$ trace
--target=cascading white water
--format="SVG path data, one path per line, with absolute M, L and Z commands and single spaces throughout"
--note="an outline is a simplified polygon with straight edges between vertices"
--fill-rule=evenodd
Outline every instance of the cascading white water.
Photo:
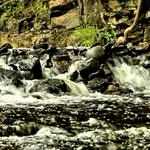
M 34 87 L 34 83 L 40 80 L 22 80 L 24 86 L 19 88 L 15 87 L 12 83 L 11 79 L 1 79 L 0 84 L 0 105 L 2 108 L 6 106 L 6 115 L 1 114 L 3 119 L 10 118 L 21 122 L 27 117 L 21 116 L 22 112 L 25 115 L 33 114 L 40 124 L 36 124 L 39 128 L 37 133 L 30 133 L 33 135 L 26 135 L 27 131 L 31 131 L 32 127 L 32 122 L 27 125 L 23 122 L 21 125 L 14 121 L 14 123 L 8 127 L 12 127 L 20 131 L 19 133 L 23 133 L 23 136 L 14 135 L 17 133 L 10 133 L 13 135 L 5 134 L 0 140 L 0 146 L 7 145 L 10 143 L 16 143 L 20 146 L 22 146 L 24 150 L 32 149 L 36 150 L 43 149 L 53 149 L 50 147 L 58 147 L 58 143 L 60 143 L 62 147 L 66 141 L 66 145 L 71 147 L 75 145 L 74 143 L 82 143 L 75 149 L 86 149 L 83 145 L 92 145 L 103 144 L 108 142 L 108 147 L 103 149 L 117 149 L 118 136 L 121 140 L 119 136 L 123 137 L 123 142 L 125 137 L 129 137 L 129 141 L 134 141 L 134 136 L 139 144 L 139 138 L 143 142 L 140 135 L 144 135 L 145 141 L 149 140 L 150 131 L 146 127 L 142 128 L 132 128 L 119 130 L 109 125 L 109 116 L 107 124 L 107 116 L 115 114 L 113 119 L 117 118 L 118 108 L 120 108 L 123 113 L 123 117 L 128 120 L 130 116 L 126 115 L 132 113 L 131 119 L 139 115 L 137 114 L 133 115 L 132 111 L 122 109 L 123 102 L 135 102 L 132 104 L 143 104 L 143 99 L 137 96 L 134 97 L 126 95 L 107 95 L 99 93 L 100 92 L 91 93 L 83 82 L 79 82 L 82 80 L 80 76 L 77 79 L 77 83 L 70 80 L 71 75 L 76 71 L 78 72 L 84 65 L 87 66 L 90 60 L 78 57 L 69 68 L 68 72 L 60 75 L 57 68 L 45 68 L 43 62 L 42 64 L 44 79 L 53 78 L 62 79 L 70 88 L 72 94 L 68 95 L 58 96 L 52 94 L 45 91 L 31 92 L 32 87 Z M 115 78 L 124 85 L 124 84 L 136 92 L 145 92 L 150 90 L 149 71 L 140 65 L 134 66 L 123 61 L 121 61 L 117 57 L 115 66 L 109 65 L 110 68 L 114 74 Z M 12 69 L 1 59 L 1 67 Z M 100 114 L 104 114 L 103 121 L 99 118 Z M 70 131 L 70 124 L 72 129 L 76 132 L 75 135 Z M 3 124 L 6 133 L 7 133 L 7 124 Z M 48 116 L 39 117 L 46 112 Z M 12 108 L 14 107 L 13 111 L 9 111 L 8 107 Z M 84 113 L 80 122 L 80 114 L 82 117 L 82 112 Z M 59 122 L 63 116 L 63 123 Z M 83 117 L 87 115 L 88 121 L 87 119 Z M 28 113 L 24 113 L 26 109 Z M 144 62 L 142 58 L 141 63 Z M 114 101 L 116 103 L 110 103 Z M 51 108 L 55 112 L 51 111 Z M 27 123 L 28 123 L 28 116 L 27 118 Z M 85 108 L 83 112 L 83 107 Z M 117 106 L 121 105 L 121 107 Z
M 144 68 L 141 64 L 145 61 L 145 57 L 141 57 L 138 65 L 133 65 L 129 64 L 122 59 L 117 58 L 114 60 L 115 64 L 116 65 L 111 65 L 109 62 L 108 64 L 115 77 L 117 81 L 121 82 L 122 85 L 124 85 L 130 89 L 135 93 L 139 93 L 148 94 L 150 93 L 150 72 L 149 70 Z
M 83 64 L 84 65 L 86 64 L 91 60 L 86 60 L 86 58 L 81 58 L 81 59 L 76 61 L 72 64 L 71 65 L 69 68 L 67 73 L 57 75 L 56 77 L 55 75 L 55 78 L 62 79 L 68 86 L 71 90 L 71 93 L 76 95 L 87 96 L 89 95 L 89 91 L 84 83 L 82 81 L 79 80 L 81 79 L 79 75 L 78 79 L 80 82 L 77 83 L 70 80 L 70 76 L 76 71 L 79 72 L 79 70 Z

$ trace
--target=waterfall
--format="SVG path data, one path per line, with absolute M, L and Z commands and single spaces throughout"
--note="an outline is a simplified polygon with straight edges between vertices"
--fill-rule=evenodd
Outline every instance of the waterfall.
M 109 63 L 108 64 L 111 70 L 112 71 L 115 78 L 115 79 L 123 85 L 124 85 L 136 93 L 149 93 L 150 89 L 150 72 L 149 70 L 144 68 L 142 64 L 144 61 L 143 62 L 143 57 L 140 57 L 140 61 L 138 65 L 134 65 L 128 62 L 123 59 L 117 58 L 114 59 L 115 65 L 113 65 Z

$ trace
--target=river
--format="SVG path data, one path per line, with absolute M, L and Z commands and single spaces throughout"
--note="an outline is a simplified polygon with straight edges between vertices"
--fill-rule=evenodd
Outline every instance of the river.
M 3 75 L 7 72 L 1 73 L 0 92 L 0 149 L 17 150 L 55 150 L 59 149 L 64 150 L 70 149 L 79 150 L 118 150 L 122 149 L 127 150 L 146 150 L 150 149 L 150 131 L 149 127 L 150 123 L 150 110 L 149 93 L 150 87 L 149 70 L 144 68 L 141 64 L 147 61 L 145 57 L 140 56 L 138 65 L 131 65 L 130 60 L 126 61 L 120 58 L 114 58 L 115 66 L 108 62 L 108 65 L 113 73 L 115 80 L 119 82 L 123 86 L 127 87 L 133 91 L 133 93 L 121 94 L 113 93 L 115 94 L 103 94 L 99 92 L 91 92 L 81 80 L 77 83 L 72 81 L 68 78 L 74 69 L 78 71 L 81 65 L 86 63 L 85 58 L 79 59 L 75 59 L 67 73 L 54 75 L 49 78 L 62 79 L 70 89 L 70 92 L 65 94 L 55 94 L 42 90 L 31 92 L 35 82 L 40 82 L 36 79 L 32 80 L 22 79 L 23 86 L 17 87 L 13 84 L 11 79 Z M 10 69 L 9 63 L 5 61 L 6 57 L 1 57 L 1 68 Z M 44 58 L 41 62 L 44 73 L 46 77 L 49 76 L 51 70 L 44 68 Z M 12 63 L 12 61 L 7 56 L 7 60 Z

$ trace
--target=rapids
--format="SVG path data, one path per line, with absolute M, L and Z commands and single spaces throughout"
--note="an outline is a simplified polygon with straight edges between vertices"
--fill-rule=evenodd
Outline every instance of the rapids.
M 117 81 L 118 80 L 122 85 L 126 86 L 134 91 L 135 94 L 142 93 L 147 95 L 150 94 L 150 70 L 143 67 L 143 63 L 147 63 L 146 57 L 142 56 L 138 58 L 140 62 L 139 63 L 138 65 L 133 65 L 133 62 L 130 61 L 132 61 L 130 57 L 128 61 L 127 59 L 126 61 L 121 58 L 114 59 L 115 64 L 113 67 L 109 62 L 109 67 L 110 67 Z
M 37 80 L 21 80 L 25 86 L 18 88 L 11 84 L 11 80 L 7 78 L 1 77 L 0 86 L 0 117 L 1 115 L 0 123 L 0 149 L 17 150 L 37 150 L 74 149 L 79 150 L 86 149 L 104 149 L 109 150 L 126 149 L 130 150 L 131 149 L 137 150 L 142 149 L 150 149 L 150 131 L 149 127 L 150 123 L 150 106 L 149 97 L 150 87 L 149 70 L 144 68 L 142 64 L 147 61 L 143 57 L 137 58 L 141 60 L 138 65 L 134 65 L 130 60 L 126 61 L 124 59 L 116 58 L 114 60 L 114 65 L 108 62 L 109 67 L 113 73 L 115 78 L 121 85 L 133 90 L 133 94 L 120 95 L 114 94 L 102 94 L 98 92 L 91 92 L 81 80 L 80 75 L 78 78 L 78 84 L 70 80 L 70 76 L 75 70 L 77 73 L 82 65 L 88 64 L 89 60 L 83 57 L 80 58 L 74 59 L 74 63 L 72 63 L 67 73 L 60 74 L 56 71 L 44 68 L 45 64 L 41 61 L 44 77 L 46 78 L 51 74 L 51 78 L 62 79 L 68 86 L 71 90 L 71 93 L 60 96 L 45 92 L 31 92 L 31 90 Z M 1 67 L 8 68 L 8 66 L 2 58 L 1 61 Z M 138 95 L 140 93 L 146 94 L 146 99 Z

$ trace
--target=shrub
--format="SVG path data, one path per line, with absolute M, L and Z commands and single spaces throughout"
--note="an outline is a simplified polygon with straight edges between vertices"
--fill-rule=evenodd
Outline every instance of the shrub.
M 102 31 L 99 30 L 97 26 L 93 26 L 87 25 L 83 27 L 80 27 L 74 30 L 73 36 L 76 38 L 78 46 L 79 45 L 85 46 L 89 47 L 98 42 L 103 45 L 107 44 L 107 43 L 115 41 L 116 38 L 115 33 L 111 27 L 107 25 L 105 25 L 103 29 L 102 30 Z
M 78 29 L 75 29 L 73 34 L 77 40 L 78 45 L 86 46 L 89 47 L 93 45 L 95 41 L 100 37 L 97 36 L 100 36 L 96 33 L 98 33 L 98 27 L 87 25 L 86 26 L 77 28 Z
M 100 42 L 103 46 L 104 45 L 108 43 L 114 42 L 116 38 L 114 30 L 108 25 L 105 25 L 103 29 L 103 32 L 101 33 Z

